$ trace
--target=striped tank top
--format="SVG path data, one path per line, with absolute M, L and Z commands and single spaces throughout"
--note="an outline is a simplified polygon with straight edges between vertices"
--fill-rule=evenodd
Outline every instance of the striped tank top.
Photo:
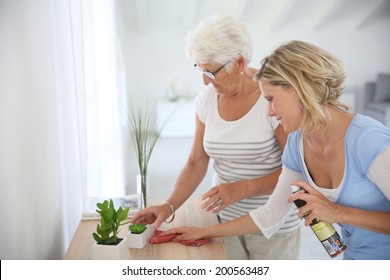
M 198 118 L 205 124 L 204 145 L 204 149 L 213 161 L 213 186 L 223 183 L 234 182 L 253 179 L 269 174 L 279 168 L 282 164 L 281 159 L 282 151 L 276 138 L 274 132 L 279 123 L 276 119 L 268 116 L 268 103 L 262 95 L 248 113 L 238 120 L 232 121 L 225 121 L 220 117 L 218 109 L 218 94 L 210 84 L 198 97 L 196 102 Z M 258 208 L 267 202 L 269 195 L 246 198 L 227 207 L 218 214 L 222 221 L 229 221 L 242 216 L 253 210 Z M 295 230 L 300 223 L 295 210 L 280 229 L 279 232 L 289 232 Z

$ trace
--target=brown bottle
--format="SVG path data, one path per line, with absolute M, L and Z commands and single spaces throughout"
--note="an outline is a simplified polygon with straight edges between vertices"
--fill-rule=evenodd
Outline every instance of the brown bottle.
M 334 257 L 338 255 L 346 249 L 347 247 L 342 239 L 332 224 L 329 224 L 316 219 L 311 222 L 310 226 L 313 231 L 327 252 L 331 256 L 329 257 Z M 293 202 L 299 208 L 305 205 L 306 201 L 298 199 Z M 297 186 L 292 186 L 292 193 L 305 192 L 305 190 Z M 310 210 L 304 214 L 304 219 L 310 214 Z

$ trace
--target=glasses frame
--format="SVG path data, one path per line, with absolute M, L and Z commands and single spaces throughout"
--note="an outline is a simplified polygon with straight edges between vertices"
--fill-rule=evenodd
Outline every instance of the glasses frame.
M 194 67 L 201 73 L 207 77 L 212 80 L 216 80 L 216 76 L 218 72 L 224 68 L 230 61 L 229 61 L 223 65 L 216 70 L 212 72 L 210 71 L 205 71 L 199 67 L 198 68 L 197 64 L 194 64 Z

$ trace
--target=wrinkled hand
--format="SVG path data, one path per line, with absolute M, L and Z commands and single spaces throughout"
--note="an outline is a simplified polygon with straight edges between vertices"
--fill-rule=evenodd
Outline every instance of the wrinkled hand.
M 201 207 L 207 211 L 212 211 L 212 213 L 216 213 L 222 210 L 228 206 L 236 202 L 245 198 L 245 194 L 242 188 L 236 185 L 239 183 L 223 183 L 218 185 L 217 185 L 212 188 L 201 197 L 202 200 L 205 200 Z
M 340 206 L 332 202 L 323 195 L 309 184 L 305 182 L 300 181 L 296 181 L 291 184 L 301 187 L 306 190 L 307 193 L 301 192 L 296 193 L 291 195 L 288 200 L 289 203 L 293 202 L 294 200 L 299 199 L 306 201 L 306 205 L 299 208 L 298 216 L 302 219 L 305 213 L 310 212 L 306 218 L 305 225 L 308 226 L 314 218 L 328 223 L 333 223 L 337 222 L 337 213 Z
M 170 206 L 166 203 L 156 206 L 151 206 L 141 210 L 136 213 L 132 219 L 131 223 L 150 224 L 154 223 L 154 229 L 158 229 L 165 220 L 172 214 Z
M 203 228 L 194 227 L 190 227 L 184 226 L 186 227 L 179 227 L 168 230 L 161 234 L 161 235 L 180 234 L 175 239 L 174 237 L 173 241 L 194 240 L 197 240 L 205 238 L 205 229 Z

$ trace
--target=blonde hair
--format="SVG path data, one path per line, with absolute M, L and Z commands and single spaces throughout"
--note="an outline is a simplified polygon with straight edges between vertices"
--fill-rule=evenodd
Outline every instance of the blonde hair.
M 342 64 L 336 57 L 320 48 L 311 44 L 300 41 L 290 41 L 280 46 L 270 55 L 263 59 L 261 68 L 255 75 L 255 80 L 262 80 L 278 86 L 289 87 L 293 87 L 297 93 L 301 101 L 303 109 L 303 118 L 300 127 L 303 131 L 311 131 L 327 125 L 330 122 L 324 105 L 329 105 L 339 109 L 347 111 L 350 107 L 338 100 L 344 89 L 345 73 L 343 69 Z

